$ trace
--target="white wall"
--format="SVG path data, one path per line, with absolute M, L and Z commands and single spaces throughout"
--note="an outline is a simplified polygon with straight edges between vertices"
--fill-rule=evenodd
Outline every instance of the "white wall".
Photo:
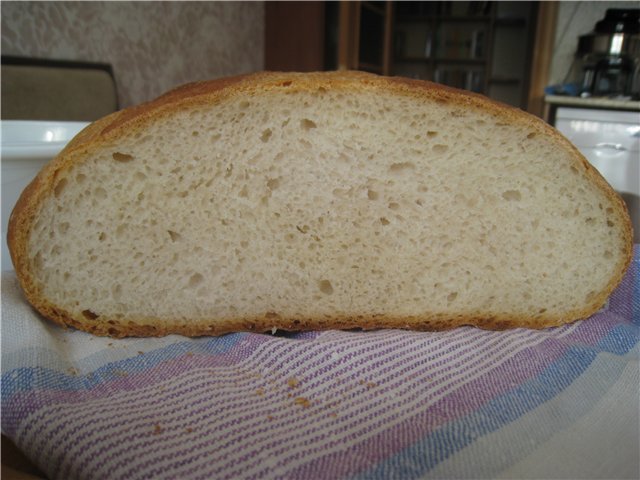
M 264 2 L 2 2 L 1 23 L 2 54 L 43 58 L 102 62 L 112 64 L 116 77 L 120 103 L 123 107 L 149 100 L 177 85 L 192 81 L 250 72 L 264 69 Z

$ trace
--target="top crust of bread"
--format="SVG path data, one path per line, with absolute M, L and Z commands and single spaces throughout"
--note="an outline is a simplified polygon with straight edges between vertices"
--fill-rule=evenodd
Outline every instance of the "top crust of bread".
M 91 124 L 76 136 L 55 159 L 45 166 L 22 194 L 9 220 L 8 243 L 16 273 L 28 300 L 43 315 L 62 325 L 71 326 L 100 335 L 125 336 L 157 336 L 175 333 L 191 336 L 202 335 L 216 335 L 234 331 L 267 331 L 275 327 L 288 330 L 339 328 L 384 328 L 439 329 L 470 325 L 491 329 L 501 329 L 518 327 L 541 328 L 560 325 L 590 316 L 600 308 L 621 280 L 631 260 L 633 246 L 631 224 L 624 202 L 572 144 L 546 123 L 531 115 L 481 96 L 428 82 L 399 78 L 384 77 L 358 72 L 330 72 L 305 74 L 263 72 L 254 74 L 189 84 L 175 89 L 150 102 L 114 113 Z M 311 92 L 319 89 L 376 94 L 381 91 L 420 102 L 431 102 L 471 111 L 482 111 L 506 123 L 518 125 L 546 138 L 558 148 L 568 151 L 574 166 L 603 194 L 615 224 L 620 248 L 613 253 L 614 271 L 605 287 L 591 295 L 582 307 L 561 314 L 534 312 L 530 314 L 509 314 L 478 312 L 427 312 L 423 314 L 402 316 L 367 314 L 330 316 L 325 314 L 294 317 L 268 311 L 263 315 L 218 320 L 214 318 L 161 320 L 143 315 L 123 321 L 105 316 L 75 312 L 50 300 L 43 291 L 43 286 L 33 267 L 33 254 L 29 252 L 29 239 L 44 202 L 52 195 L 58 180 L 74 167 L 96 152 L 116 145 L 120 137 L 131 132 L 143 132 L 147 126 L 181 112 L 212 106 L 236 97 L 252 99 L 271 92 Z

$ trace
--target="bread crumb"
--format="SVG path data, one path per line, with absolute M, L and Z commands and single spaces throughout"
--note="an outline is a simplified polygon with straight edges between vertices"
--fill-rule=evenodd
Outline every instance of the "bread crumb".
M 294 403 L 301 406 L 306 409 L 307 407 L 308 409 L 311 405 L 311 401 L 308 399 L 304 397 L 296 397 L 294 401 Z
M 193 428 L 189 427 L 188 426 L 185 430 L 186 433 L 191 433 L 193 432 Z
M 154 427 L 154 429 L 153 434 L 157 435 L 163 432 L 164 429 L 162 428 L 160 424 L 156 424 Z
M 369 389 L 377 386 L 377 383 L 373 382 L 367 382 L 364 380 L 360 380 L 359 383 L 360 385 L 364 385 Z
M 264 396 L 265 393 L 263 388 L 258 388 L 258 390 L 257 388 L 255 392 L 256 394 L 256 395 L 260 396 Z
M 293 389 L 293 388 L 297 388 L 299 385 L 299 381 L 294 377 L 292 377 L 287 380 L 287 382 L 288 386 Z

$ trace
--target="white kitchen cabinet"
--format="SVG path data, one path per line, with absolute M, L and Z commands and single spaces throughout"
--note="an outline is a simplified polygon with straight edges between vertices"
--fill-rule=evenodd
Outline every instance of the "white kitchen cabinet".
M 600 172 L 617 191 L 640 195 L 640 112 L 628 112 L 571 108 L 558 108 L 556 115 L 556 128 L 571 141 Z
M 640 236 L 640 213 L 638 209 L 640 202 L 640 112 L 560 107 L 556 110 L 555 127 L 574 144 L 594 167 L 598 170 L 614 189 L 620 193 L 627 204 L 634 224 L 635 239 L 638 243 Z

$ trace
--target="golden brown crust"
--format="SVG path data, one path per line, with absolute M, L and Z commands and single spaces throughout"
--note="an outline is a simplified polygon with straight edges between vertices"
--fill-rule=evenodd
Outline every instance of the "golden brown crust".
M 223 334 L 235 331 L 268 331 L 275 327 L 290 331 L 313 329 L 344 329 L 409 328 L 415 330 L 440 330 L 465 325 L 471 325 L 489 329 L 501 329 L 517 327 L 546 328 L 588 317 L 598 310 L 621 280 L 632 258 L 633 238 L 630 219 L 623 201 L 571 143 L 550 126 L 536 117 L 478 95 L 432 83 L 402 78 L 392 78 L 357 72 L 333 72 L 303 74 L 263 72 L 254 74 L 188 84 L 172 90 L 152 101 L 114 113 L 91 124 L 76 136 L 58 156 L 46 166 L 22 193 L 10 217 L 8 233 L 8 243 L 16 272 L 27 299 L 44 316 L 63 326 L 72 326 L 98 335 L 125 336 L 159 336 L 174 333 L 190 336 Z M 394 318 L 380 316 L 328 318 L 282 318 L 275 314 L 268 314 L 264 317 L 221 321 L 215 319 L 163 326 L 155 319 L 138 319 L 124 322 L 113 319 L 89 319 L 69 313 L 52 304 L 41 295 L 29 269 L 27 258 L 27 241 L 42 199 L 52 191 L 57 175 L 83 159 L 88 152 L 116 139 L 123 133 L 143 129 L 146 123 L 183 109 L 214 104 L 227 96 L 254 95 L 279 89 L 314 90 L 321 87 L 366 90 L 384 89 L 414 98 L 430 98 L 466 109 L 479 108 L 509 122 L 522 125 L 552 139 L 561 147 L 572 152 L 576 168 L 583 170 L 615 206 L 623 229 L 625 248 L 623 260 L 607 286 L 580 310 L 569 312 L 562 318 L 542 315 L 532 316 L 466 314 L 454 315 L 431 314 L 420 317 Z

